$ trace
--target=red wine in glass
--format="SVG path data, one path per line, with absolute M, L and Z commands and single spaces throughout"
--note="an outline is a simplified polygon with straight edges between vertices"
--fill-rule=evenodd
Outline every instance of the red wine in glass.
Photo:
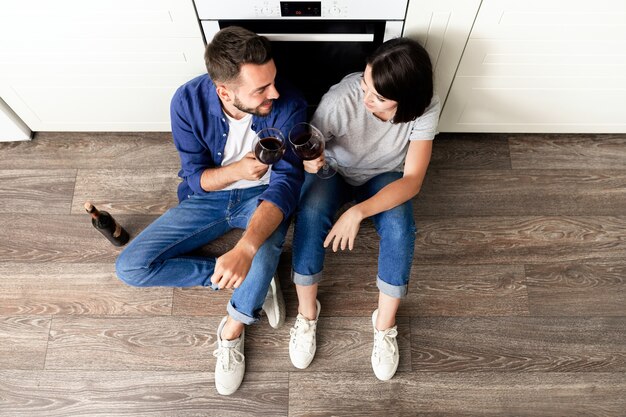
M 307 161 L 316 159 L 323 155 L 325 150 L 325 139 L 322 133 L 314 126 L 306 122 L 302 122 L 295 125 L 291 130 L 289 134 L 289 140 L 293 148 L 294 152 L 298 156 L 303 160 Z M 317 173 L 318 177 L 326 179 L 332 177 L 336 172 L 336 161 L 332 158 L 326 156 L 324 164 Z
M 313 160 L 318 158 L 323 154 L 324 148 L 322 144 L 319 140 L 315 140 L 312 134 L 308 132 L 303 132 L 291 140 L 294 148 L 294 152 L 303 160 Z
M 283 156 L 285 152 L 285 145 L 284 138 L 280 130 L 272 128 L 267 128 L 260 131 L 255 139 L 253 146 L 253 151 L 257 160 L 267 165 L 272 165 L 279 161 Z

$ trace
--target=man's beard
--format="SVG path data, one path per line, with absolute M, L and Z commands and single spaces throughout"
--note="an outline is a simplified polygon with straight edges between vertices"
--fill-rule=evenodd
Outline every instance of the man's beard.
M 232 105 L 239 110 L 243 112 L 251 114 L 262 117 L 266 116 L 272 111 L 272 107 L 266 110 L 261 110 L 261 106 L 263 106 L 273 102 L 273 100 L 266 100 L 260 105 L 255 108 L 249 108 L 244 106 L 236 95 Z

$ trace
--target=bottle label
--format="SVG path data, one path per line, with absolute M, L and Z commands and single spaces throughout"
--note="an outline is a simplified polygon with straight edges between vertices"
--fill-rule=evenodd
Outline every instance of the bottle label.
M 122 228 L 116 221 L 115 224 L 115 230 L 113 234 L 114 239 L 115 238 L 119 238 L 122 232 Z

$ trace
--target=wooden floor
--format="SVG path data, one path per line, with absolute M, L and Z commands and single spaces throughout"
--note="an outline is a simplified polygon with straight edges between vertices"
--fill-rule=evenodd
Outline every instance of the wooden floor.
M 87 200 L 112 213 L 134 235 L 176 202 L 178 158 L 167 134 L 41 133 L 28 143 L 0 143 L 0 416 L 9 416 L 433 416 L 626 416 L 626 135 L 440 135 L 435 142 L 434 155 L 424 187 L 414 204 L 418 233 L 409 295 L 400 310 L 398 322 L 401 357 L 398 374 L 389 383 L 376 381 L 369 364 L 372 339 L 370 316 L 377 298 L 376 276 L 377 240 L 371 223 L 365 222 L 352 253 L 329 254 L 319 296 L 323 307 L 318 327 L 318 352 L 312 365 L 303 372 L 292 367 L 288 354 L 289 329 L 296 312 L 296 297 L 290 281 L 290 238 L 278 269 L 287 300 L 287 325 L 275 331 L 264 320 L 248 329 L 246 341 L 247 372 L 240 390 L 230 398 L 217 395 L 213 381 L 215 330 L 230 295 L 201 289 L 129 288 L 116 279 L 113 263 L 119 252 L 94 230 L 81 205 Z M 236 233 L 214 243 L 207 252 L 222 253 L 238 237 Z

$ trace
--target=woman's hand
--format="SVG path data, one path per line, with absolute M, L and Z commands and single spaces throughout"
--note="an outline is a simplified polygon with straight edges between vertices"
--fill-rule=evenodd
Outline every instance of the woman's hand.
M 313 160 L 307 161 L 303 161 L 304 169 L 307 173 L 308 172 L 312 174 L 315 174 L 321 169 L 325 162 L 325 159 L 323 154 L 318 158 Z
M 349 251 L 353 249 L 356 236 L 359 230 L 361 221 L 363 220 L 363 216 L 357 204 L 357 206 L 352 207 L 342 214 L 330 231 L 324 242 L 324 248 L 328 247 L 332 243 L 332 248 L 335 253 L 339 247 L 344 250 L 348 247 Z

